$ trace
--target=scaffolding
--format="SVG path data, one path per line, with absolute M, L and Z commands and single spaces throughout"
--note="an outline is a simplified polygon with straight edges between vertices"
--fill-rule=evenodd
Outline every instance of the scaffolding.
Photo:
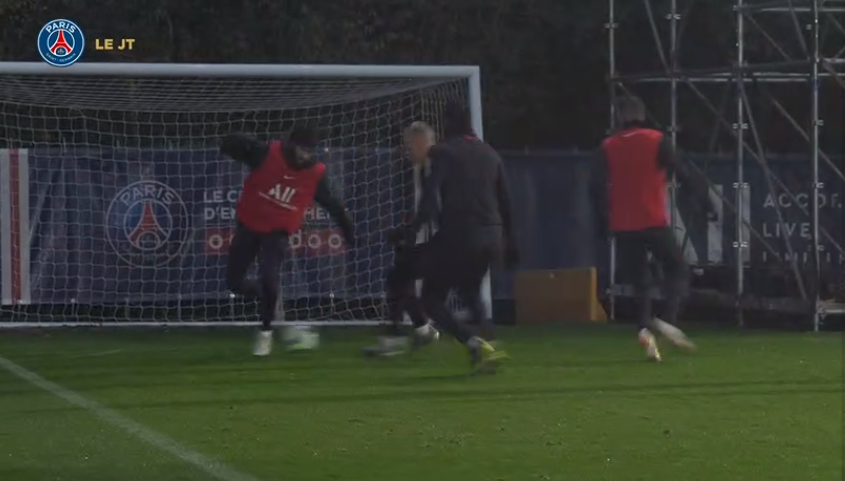
M 676 149 L 687 125 L 679 109 L 695 108 L 697 116 L 713 120 L 712 132 L 707 134 L 708 153 L 727 148 L 733 161 L 732 193 L 718 191 L 711 181 L 711 194 L 721 198 L 722 205 L 732 212 L 733 250 L 730 268 L 735 279 L 732 293 L 723 293 L 720 301 L 735 309 L 738 325 L 744 325 L 744 312 L 749 309 L 782 310 L 808 315 L 815 331 L 819 330 L 826 316 L 845 313 L 845 304 L 820 297 L 821 274 L 825 260 L 832 259 L 841 274 L 844 242 L 834 226 L 843 224 L 841 210 L 833 224 L 820 221 L 820 208 L 826 193 L 841 192 L 845 181 L 842 163 L 823 149 L 828 143 L 841 145 L 842 90 L 845 86 L 845 28 L 838 18 L 845 10 L 845 0 L 782 0 L 778 1 L 726 0 L 608 0 L 609 84 L 611 131 L 615 130 L 614 101 L 618 95 L 638 94 L 653 108 L 649 118 L 666 131 Z M 800 263 L 790 235 L 765 236 L 750 222 L 748 166 L 753 164 L 763 172 L 763 186 L 770 195 L 790 199 L 809 220 L 808 267 Z M 749 267 L 749 246 L 752 240 L 791 273 L 796 295 L 786 299 L 756 299 L 746 293 L 746 271 Z M 766 143 L 777 143 L 790 136 L 773 128 L 774 135 L 761 135 L 761 124 L 777 116 L 796 136 L 786 141 L 787 147 L 805 153 L 803 163 L 809 159 L 808 203 L 799 202 L 798 195 L 771 167 L 767 158 L 773 149 Z M 615 315 L 615 297 L 627 291 L 616 285 L 615 252 L 611 243 L 610 314 Z M 672 178 L 669 187 L 673 229 L 676 225 L 677 183 Z M 778 232 L 789 232 L 781 206 L 775 201 L 774 207 Z M 691 49 L 695 58 L 688 61 L 684 36 L 699 33 Z M 637 59 L 625 65 L 626 49 L 635 50 Z M 825 118 L 838 115 L 838 122 L 826 130 Z M 651 60 L 644 60 L 642 50 L 647 48 L 656 53 Z M 655 114 L 654 103 L 664 106 L 663 115 Z M 820 178 L 820 167 L 829 175 Z M 642 38 L 650 37 L 646 46 Z

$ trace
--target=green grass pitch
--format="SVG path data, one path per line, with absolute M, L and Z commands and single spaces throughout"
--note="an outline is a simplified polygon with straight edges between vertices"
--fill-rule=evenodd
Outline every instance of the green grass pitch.
M 260 481 L 519 481 L 542 480 L 593 481 L 776 481 L 836 481 L 843 476 L 843 339 L 841 334 L 806 334 L 702 329 L 691 331 L 701 350 L 691 356 L 664 347 L 664 364 L 645 362 L 633 328 L 603 325 L 505 328 L 500 333 L 513 360 L 496 376 L 470 377 L 464 351 L 448 339 L 408 357 L 385 360 L 363 359 L 359 349 L 374 338 L 371 330 L 324 331 L 320 350 L 303 354 L 276 353 L 268 359 L 252 359 L 249 331 L 61 331 L 0 334 L 0 353 L 2 357 L 220 463 Z M 0 368 L 0 481 L 183 481 L 214 479 L 212 475 L 83 409 Z M 235 476 L 220 472 L 219 480 L 239 481 Z

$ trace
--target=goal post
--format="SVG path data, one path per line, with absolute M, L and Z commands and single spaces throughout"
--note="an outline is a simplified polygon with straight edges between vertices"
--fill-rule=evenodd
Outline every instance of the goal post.
M 414 175 L 400 148 L 403 129 L 417 119 L 438 127 L 443 106 L 448 99 L 466 101 L 477 135 L 483 136 L 480 77 L 478 66 L 449 66 L 82 63 L 59 69 L 40 62 L 0 62 L 0 275 L 0 326 L 171 325 L 248 325 L 257 321 L 256 302 L 233 297 L 226 288 L 226 252 L 234 223 L 234 208 L 246 170 L 220 155 L 216 145 L 223 134 L 241 130 L 265 140 L 281 137 L 295 123 L 316 124 L 325 135 L 317 154 L 328 167 L 330 179 L 345 200 L 355 220 L 358 245 L 347 252 L 333 223 L 319 207 L 309 209 L 303 229 L 291 237 L 291 250 L 280 280 L 286 321 L 310 324 L 362 325 L 383 322 L 384 278 L 394 256 L 383 234 L 398 223 L 412 204 L 402 186 Z M 481 293 L 490 316 L 492 312 L 489 274 Z

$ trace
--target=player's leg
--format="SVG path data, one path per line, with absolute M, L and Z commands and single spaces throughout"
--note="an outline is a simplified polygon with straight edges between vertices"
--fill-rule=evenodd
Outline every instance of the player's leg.
M 386 282 L 387 296 L 390 303 L 391 333 L 395 335 L 402 335 L 401 326 L 404 320 L 404 314 L 408 314 L 415 328 L 420 328 L 429 323 L 417 301 L 416 285 L 417 281 L 413 276 L 420 270 L 415 264 L 419 262 L 419 250 L 416 245 L 396 250 L 394 265 L 387 277 Z
M 398 301 L 394 319 L 399 322 L 403 322 L 405 313 L 410 317 L 414 329 L 413 334 L 413 343 L 416 348 L 439 338 L 439 333 L 432 325 L 425 313 L 418 294 L 417 283 L 422 284 L 424 289 L 424 281 L 416 277 L 425 270 L 419 264 L 425 261 L 425 251 L 426 247 L 414 245 L 403 249 L 397 254 L 395 271 L 399 274 L 393 288 L 399 292 Z
M 228 289 L 235 294 L 250 298 L 256 298 L 260 296 L 261 292 L 259 283 L 246 277 L 249 269 L 255 261 L 260 248 L 260 236 L 245 227 L 238 225 L 229 248 L 226 272 L 226 281 Z
M 630 274 L 633 286 L 636 306 L 636 317 L 639 328 L 638 340 L 645 347 L 647 357 L 654 360 L 660 361 L 661 357 L 654 334 L 655 330 L 652 308 L 651 289 L 652 285 L 651 278 L 651 268 L 648 257 L 649 244 L 646 237 L 642 231 L 617 233 L 615 236 L 616 248 L 616 259 L 619 269 Z
M 288 235 L 282 232 L 274 232 L 260 236 L 259 273 L 260 296 L 259 307 L 259 317 L 261 324 L 255 346 L 254 355 L 265 356 L 271 354 L 273 339 L 273 322 L 279 297 L 279 277 L 288 241 Z
M 406 312 L 414 324 L 414 344 L 418 346 L 436 338 L 440 335 L 430 324 L 424 313 L 416 292 L 416 284 L 420 268 L 418 264 L 420 251 L 417 245 L 396 250 L 394 264 L 386 278 L 386 292 L 389 323 L 385 335 L 380 336 L 378 344 L 364 347 L 364 355 L 389 356 L 394 356 L 405 352 L 409 344 L 408 338 L 404 335 L 402 326 Z
M 471 318 L 479 328 L 479 336 L 489 342 L 494 342 L 496 338 L 494 322 L 488 316 L 481 294 L 481 289 L 487 273 L 500 256 L 501 249 L 497 247 L 480 250 L 476 263 L 468 262 L 466 275 L 456 290 L 460 299 L 468 308 Z
M 649 246 L 655 261 L 662 267 L 663 275 L 663 292 L 665 300 L 663 319 L 655 319 L 654 328 L 677 346 L 689 350 L 694 350 L 695 346 L 682 331 L 675 326 L 682 303 L 688 292 L 690 272 L 682 251 L 669 227 L 647 231 Z
M 408 303 L 415 293 L 412 289 L 415 281 L 408 278 L 408 273 L 400 268 L 398 260 L 389 271 L 385 279 L 385 284 L 388 322 L 385 332 L 379 336 L 376 344 L 365 346 L 362 351 L 364 355 L 369 356 L 390 357 L 402 354 L 407 351 L 409 344 L 408 338 L 403 335 L 403 322 Z
M 466 345 L 474 336 L 473 331 L 467 326 L 457 321 L 447 305 L 448 296 L 453 287 L 447 278 L 430 276 L 425 278 L 420 299 L 421 306 L 426 315 L 434 321 L 440 329 L 451 335 L 461 343 Z
M 421 298 L 426 289 L 424 280 L 419 280 L 421 287 L 418 292 L 416 281 L 414 284 L 405 306 L 405 310 L 412 321 L 413 327 L 412 346 L 415 350 L 439 339 L 440 333 L 426 313 Z
M 450 251 L 447 246 L 432 242 L 424 256 L 424 285 L 421 300 L 424 309 L 429 318 L 433 320 L 438 327 L 452 335 L 469 349 L 472 363 L 481 371 L 494 371 L 500 362 L 507 358 L 507 354 L 502 351 L 498 351 L 484 339 L 476 335 L 470 327 L 456 319 L 446 303 L 450 291 L 466 286 L 475 279 L 482 279 L 486 269 L 480 269 L 478 256 L 474 253 Z M 475 315 L 482 319 L 485 315 L 483 305 L 479 302 L 475 307 Z M 480 280 L 477 287 L 480 291 Z

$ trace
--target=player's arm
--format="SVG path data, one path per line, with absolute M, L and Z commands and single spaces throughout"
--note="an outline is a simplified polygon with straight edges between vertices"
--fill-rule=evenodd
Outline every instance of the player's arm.
M 220 145 L 220 152 L 236 161 L 240 162 L 246 165 L 251 169 L 257 169 L 263 162 L 266 157 L 268 145 L 242 133 L 232 133 L 223 138 Z
M 678 155 L 673 147 L 669 138 L 664 136 L 659 147 L 658 154 L 658 164 L 670 174 L 674 173 L 677 180 L 687 188 L 680 191 L 687 192 L 692 200 L 693 200 L 699 205 L 706 205 L 707 215 L 715 213 L 715 208 L 709 194 L 709 186 L 703 177 L 695 173 L 690 165 L 682 158 Z
M 419 205 L 416 214 L 410 224 L 408 235 L 414 238 L 422 226 L 435 220 L 438 214 L 438 196 L 446 174 L 447 165 L 449 164 L 448 159 L 443 159 L 447 154 L 443 149 L 433 146 L 429 151 L 430 175 L 426 177 L 424 181 Z
M 596 225 L 599 235 L 603 237 L 607 235 L 609 226 L 608 220 L 609 216 L 608 168 L 608 164 L 604 148 L 602 147 L 593 162 L 590 169 L 589 186 L 589 193 L 592 203 Z
M 354 239 L 354 225 L 352 219 L 343 203 L 334 193 L 327 176 L 324 175 L 318 183 L 314 198 L 315 202 L 325 209 L 341 230 L 348 246 L 352 246 Z

